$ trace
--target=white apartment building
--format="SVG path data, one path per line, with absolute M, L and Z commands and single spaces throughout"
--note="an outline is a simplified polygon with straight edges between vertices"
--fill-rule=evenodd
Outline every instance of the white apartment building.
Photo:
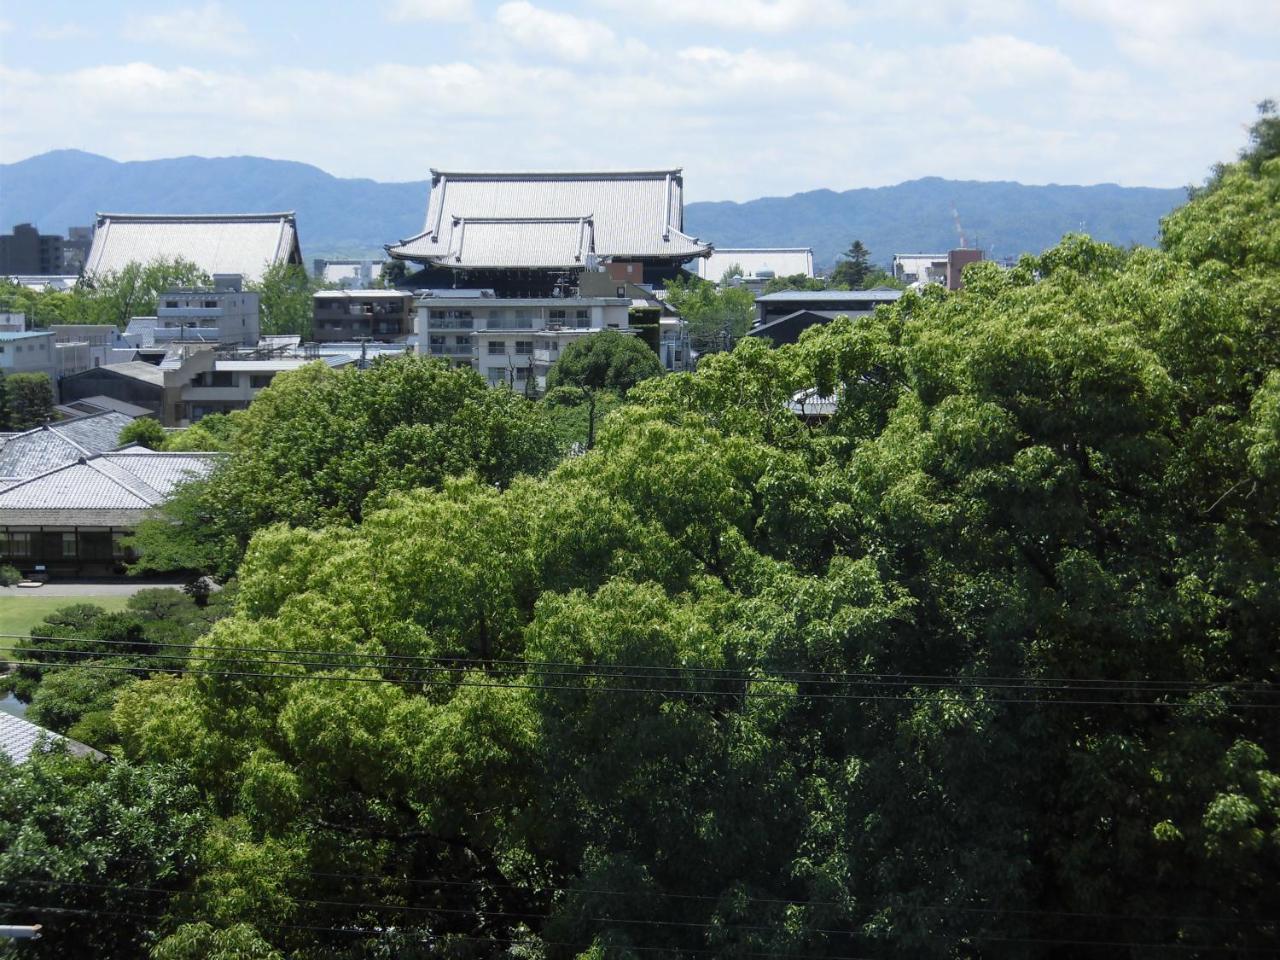
M 259 293 L 243 290 L 242 276 L 238 275 L 215 275 L 213 289 L 195 288 L 166 291 L 158 297 L 155 323 L 145 322 L 136 326 L 131 320 L 129 335 L 136 329 L 141 339 L 150 339 L 149 343 L 136 344 L 148 347 L 166 344 L 173 341 L 193 340 L 245 346 L 256 346 L 260 336 Z M 148 322 L 154 318 L 134 318 Z
M 605 297 L 496 298 L 491 291 L 442 290 L 425 292 L 417 301 L 416 335 L 419 353 L 449 360 L 453 365 L 472 365 L 491 386 L 508 386 L 520 392 L 545 391 L 547 373 L 570 341 L 608 328 L 630 333 L 628 318 L 630 299 Z

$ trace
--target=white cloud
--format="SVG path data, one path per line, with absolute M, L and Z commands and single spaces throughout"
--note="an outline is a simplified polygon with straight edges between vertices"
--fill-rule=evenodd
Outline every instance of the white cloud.
M 243 22 L 217 2 L 208 2 L 203 7 L 177 9 L 170 13 L 156 14 L 130 17 L 125 22 L 121 32 L 125 38 L 135 42 L 160 45 L 232 55 L 244 55 L 252 51 L 251 37 Z
M 509 0 L 494 17 L 474 24 L 474 56 L 364 66 L 274 67 L 251 60 L 216 69 L 127 62 L 66 71 L 0 69 L 7 107 L 0 119 L 0 150 L 9 161 L 54 147 L 75 146 L 127 160 L 184 154 L 252 154 L 308 161 L 338 175 L 393 180 L 422 179 L 428 167 L 528 168 L 685 166 L 690 199 L 723 199 L 891 183 L 928 174 L 962 178 L 1175 185 L 1198 177 L 1212 161 L 1232 155 L 1250 110 L 1243 80 L 1209 84 L 1197 75 L 1152 79 L 1077 62 L 1062 49 L 1004 33 L 904 47 L 874 40 L 737 47 L 720 35 L 708 44 L 692 32 L 686 45 L 649 50 L 592 21 Z M 386 149 L 352 150 L 344 129 L 367 131 Z
M 611 29 L 600 22 L 542 9 L 524 0 L 515 0 L 501 5 L 496 12 L 496 22 L 507 37 L 520 46 L 549 53 L 560 59 L 580 63 L 612 52 L 617 44 L 617 38 Z
M 34 30 L 33 35 L 36 39 L 53 42 L 61 42 L 90 36 L 90 32 L 83 24 L 75 22 L 68 22 L 63 24 L 41 26 Z
M 1059 0 L 1062 7 L 1075 16 L 1109 27 L 1118 49 L 1142 64 L 1182 71 L 1192 62 L 1203 66 L 1204 56 L 1231 39 L 1255 39 L 1280 35 L 1280 4 L 1273 0 L 1237 0 L 1228 9 L 1200 0 Z
M 389 19 L 395 22 L 430 21 L 465 21 L 471 17 L 472 9 L 471 0 L 392 0 L 386 14 Z
M 678 8 L 681 22 L 713 25 L 719 29 L 777 33 L 807 28 L 819 31 L 851 22 L 861 16 L 858 5 L 847 0 L 695 0 Z M 639 20 L 661 22 L 671 17 L 673 6 L 670 0 L 604 0 L 606 5 L 638 16 Z

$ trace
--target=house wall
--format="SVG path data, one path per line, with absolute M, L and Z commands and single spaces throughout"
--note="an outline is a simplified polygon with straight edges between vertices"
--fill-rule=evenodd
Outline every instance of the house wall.
M 567 343 L 581 336 L 607 329 L 631 333 L 628 321 L 629 301 L 612 299 L 553 298 L 514 301 L 480 298 L 433 298 L 422 298 L 418 304 L 417 334 L 419 352 L 474 367 L 491 386 L 508 385 L 517 390 L 533 389 L 544 390 L 546 374 Z

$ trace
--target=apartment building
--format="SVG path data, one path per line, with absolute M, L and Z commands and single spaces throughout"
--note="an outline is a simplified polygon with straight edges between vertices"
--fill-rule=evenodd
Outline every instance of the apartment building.
M 392 290 L 366 290 L 345 289 L 319 291 L 313 297 L 312 339 L 319 343 L 356 341 L 367 339 L 383 342 L 402 341 L 413 333 L 415 312 L 412 294 L 406 291 Z
M 517 391 L 540 392 L 546 389 L 546 374 L 568 344 L 581 337 L 608 329 L 630 332 L 627 318 L 632 300 L 624 298 L 570 296 L 558 298 L 497 298 L 492 291 L 428 290 L 417 302 L 417 340 L 419 353 L 449 360 L 453 365 L 470 365 L 492 386 L 509 386 Z

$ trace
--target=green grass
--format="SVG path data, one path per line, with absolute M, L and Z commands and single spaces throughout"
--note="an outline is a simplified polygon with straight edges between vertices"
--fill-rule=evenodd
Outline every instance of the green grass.
M 3 634 L 30 634 L 32 627 L 60 608 L 81 603 L 90 603 L 109 611 L 123 610 L 129 598 L 125 596 L 41 596 L 37 590 L 28 595 L 24 594 L 0 596 L 0 653 L 7 653 L 16 641 L 14 637 Z

